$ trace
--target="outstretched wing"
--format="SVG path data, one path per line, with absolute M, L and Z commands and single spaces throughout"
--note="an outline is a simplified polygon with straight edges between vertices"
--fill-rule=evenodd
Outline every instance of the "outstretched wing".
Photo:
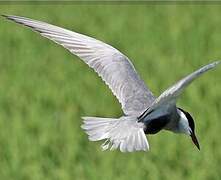
M 212 69 L 218 65 L 221 61 L 217 61 L 210 64 L 206 65 L 199 69 L 187 76 L 182 79 L 172 86 L 166 90 L 157 98 L 155 100 L 152 104 L 149 109 L 148 108 L 142 116 L 143 117 L 150 112 L 160 106 L 165 105 L 175 105 L 176 101 L 176 100 L 179 96 L 190 83 L 194 80 L 200 76 L 204 73 L 211 69 Z
M 70 51 L 70 52 L 79 57 L 92 68 L 93 68 L 109 87 L 113 93 L 118 99 L 122 106 L 123 111 L 127 115 L 138 115 L 144 111 L 154 100 L 154 97 L 151 91 L 146 87 L 144 83 L 136 72 L 134 67 L 128 58 L 116 49 L 100 41 L 90 37 L 74 32 L 43 22 L 38 21 L 27 18 L 15 16 L 9 16 L 3 15 L 7 18 L 21 24 L 25 25 L 33 30 L 39 32 L 43 36 L 61 45 Z

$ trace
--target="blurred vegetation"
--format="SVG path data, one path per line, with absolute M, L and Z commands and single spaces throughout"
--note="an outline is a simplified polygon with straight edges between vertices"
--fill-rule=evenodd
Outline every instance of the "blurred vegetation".
M 118 151 L 108 152 L 102 152 L 99 146 L 102 142 L 89 142 L 86 135 L 80 128 L 82 116 L 120 117 L 122 113 L 119 103 L 97 75 L 76 57 L 72 55 L 62 48 L 28 29 L 1 18 L 0 23 L 0 152 L 0 178 L 6 180 L 14 179 L 21 180 L 59 179 L 66 180 L 72 179 L 87 180 L 94 180 L 101 179 L 105 180 L 152 179 L 221 179 L 221 149 L 220 135 L 221 123 L 219 116 L 221 108 L 221 84 L 220 79 L 221 71 L 220 67 L 206 74 L 190 86 L 179 101 L 179 106 L 190 112 L 196 120 L 196 131 L 202 148 L 200 152 L 194 147 L 189 137 L 164 131 L 155 136 L 147 136 L 151 147 L 150 152 L 140 152 L 123 154 Z M 94 5 L 0 5 L 0 14 L 9 14 L 25 16 L 58 25 L 96 38 L 104 41 L 119 49 L 129 57 L 144 80 L 157 96 L 166 88 L 182 77 L 203 65 L 221 58 L 221 6 L 179 5 Z

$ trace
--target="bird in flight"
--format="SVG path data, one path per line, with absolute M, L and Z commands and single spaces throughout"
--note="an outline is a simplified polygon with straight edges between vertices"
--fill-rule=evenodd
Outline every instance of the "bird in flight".
M 193 118 L 188 112 L 176 106 L 176 101 L 186 87 L 194 80 L 204 73 L 218 65 L 221 61 L 217 61 L 204 66 L 180 80 L 163 92 L 159 97 L 155 97 L 137 73 L 133 65 L 127 57 L 115 48 L 98 40 L 60 27 L 43 22 L 23 17 L 8 15 L 1 15 L 4 17 L 15 22 L 26 26 L 39 33 L 43 36 L 62 46 L 81 59 L 98 74 L 109 87 L 120 103 L 124 114 L 122 117 L 118 118 L 84 117 L 82 117 L 83 121 L 82 127 L 88 135 L 90 141 L 96 141 L 105 140 L 101 146 L 104 151 L 108 149 L 113 150 L 119 148 L 121 152 L 145 151 L 149 150 L 149 144 L 145 134 L 155 134 L 162 130 L 168 130 L 177 133 L 182 133 L 190 136 L 193 142 L 199 150 L 200 148 L 195 132 L 195 127 Z

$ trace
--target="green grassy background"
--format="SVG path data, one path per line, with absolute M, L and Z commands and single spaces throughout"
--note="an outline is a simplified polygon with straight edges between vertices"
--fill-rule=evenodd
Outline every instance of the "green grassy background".
M 1 17 L 0 25 L 0 179 L 8 180 L 12 179 L 21 180 L 63 179 L 95 180 L 162 179 L 221 179 L 221 151 L 221 122 L 219 117 L 221 108 L 221 66 L 205 75 L 191 85 L 185 92 L 177 104 L 192 114 L 196 121 L 196 131 L 202 148 L 200 152 L 194 147 L 189 137 L 161 131 L 158 135 L 148 137 L 151 148 L 149 152 L 140 152 L 123 154 L 118 151 L 108 152 L 101 152 L 100 143 L 89 142 L 86 135 L 80 128 L 82 121 L 80 116 L 120 117 L 122 113 L 120 106 L 111 92 L 97 76 L 97 75 L 76 57 L 72 56 L 68 51 L 28 29 L 7 21 Z M 206 6 L 144 5 L 80 5 L 0 5 L 0 13 L 26 16 L 55 24 L 89 35 L 106 42 L 119 49 L 129 57 L 144 80 L 155 94 L 159 95 L 162 91 L 180 78 L 201 66 L 221 58 L 221 6 Z

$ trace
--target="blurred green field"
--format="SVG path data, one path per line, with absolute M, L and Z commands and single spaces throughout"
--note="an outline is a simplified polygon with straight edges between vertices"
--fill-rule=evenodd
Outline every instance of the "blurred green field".
M 221 67 L 209 72 L 191 85 L 178 102 L 179 106 L 190 112 L 196 120 L 196 130 L 201 146 L 200 152 L 194 147 L 189 137 L 182 135 L 175 135 L 169 132 L 161 132 L 155 136 L 148 137 L 151 148 L 149 152 L 140 152 L 123 154 L 118 151 L 108 152 L 102 152 L 100 148 L 101 142 L 89 142 L 86 135 L 81 129 L 81 116 L 120 117 L 122 113 L 119 103 L 97 75 L 82 62 L 61 47 L 33 32 L 26 28 L 0 18 L 0 159 L 0 179 L 5 180 L 45 180 L 67 180 L 71 179 L 82 180 L 110 180 L 149 179 L 153 180 L 162 179 L 166 180 L 177 179 L 221 179 L 221 151 L 221 122 L 219 117 L 221 108 Z M 154 93 L 158 95 L 166 88 L 182 77 L 203 65 L 221 58 L 221 6 L 212 6 L 139 5 L 84 5 L 0 5 L 0 14 L 8 14 L 19 15 L 41 20 L 83 33 L 104 41 L 119 49 L 131 59 L 139 73 Z

